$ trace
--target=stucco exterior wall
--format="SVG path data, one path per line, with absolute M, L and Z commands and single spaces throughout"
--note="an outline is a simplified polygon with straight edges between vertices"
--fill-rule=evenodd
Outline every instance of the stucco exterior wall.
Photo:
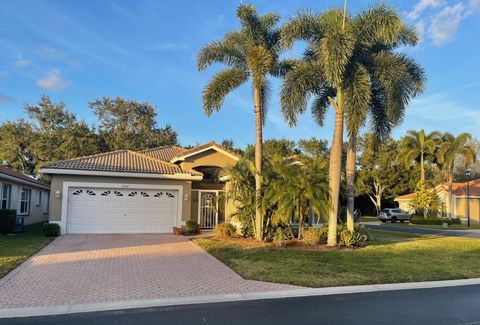
M 52 175 L 49 220 L 59 222 L 61 218 L 62 199 L 68 199 L 62 197 L 64 182 L 74 182 L 97 183 L 105 183 L 126 184 L 130 185 L 134 184 L 157 185 L 179 185 L 183 187 L 183 197 L 179 197 L 179 200 L 182 200 L 182 222 L 189 220 L 191 215 L 191 181 L 159 179 L 138 178 L 116 177 L 85 176 L 67 175 Z M 57 190 L 60 195 L 57 199 Z
M 470 214 L 470 224 L 480 224 L 480 199 L 476 198 L 470 198 L 469 202 Z M 455 213 L 456 217 L 460 218 L 464 221 L 466 221 L 467 215 L 467 198 L 455 198 Z
M 216 151 L 213 148 L 204 152 L 199 153 L 192 156 L 188 157 L 182 162 L 180 164 L 181 168 L 187 170 L 191 170 L 199 166 L 214 166 L 223 168 L 234 165 L 236 162 L 234 159 Z
M 49 192 L 48 190 L 24 183 L 15 182 L 14 180 L 10 179 L 5 179 L 0 176 L 0 183 L 5 183 L 11 185 L 10 197 L 9 204 L 9 208 L 12 209 L 17 210 L 17 216 L 24 219 L 24 224 L 27 225 L 43 222 L 48 220 L 49 202 L 48 203 Z M 31 190 L 30 210 L 31 211 L 27 214 L 20 215 L 20 197 L 22 188 L 26 188 Z

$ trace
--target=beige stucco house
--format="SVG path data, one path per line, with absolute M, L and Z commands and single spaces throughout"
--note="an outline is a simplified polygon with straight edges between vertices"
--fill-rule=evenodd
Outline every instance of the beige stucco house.
M 446 184 L 441 184 L 430 190 L 436 193 L 441 203 L 443 211 L 448 214 L 451 205 L 453 209 L 453 213 L 452 217 L 461 219 L 462 223 L 466 223 L 468 213 L 469 211 L 471 224 L 480 224 L 480 179 L 476 179 L 468 182 L 458 183 L 452 183 L 452 201 L 449 200 L 448 187 Z M 415 197 L 415 193 L 410 193 L 395 198 L 394 200 L 398 203 L 400 208 L 406 211 L 411 211 L 410 201 Z M 469 207 L 466 206 L 468 202 Z
M 12 209 L 17 211 L 17 222 L 27 225 L 41 222 L 48 220 L 49 204 L 49 186 L 33 178 L 12 169 L 6 166 L 0 165 L 0 209 Z
M 232 213 L 233 207 L 219 199 L 229 183 L 217 175 L 223 168 L 233 165 L 240 158 L 237 154 L 219 145 L 212 141 L 188 150 L 177 146 L 167 146 L 138 152 L 127 150 L 122 150 L 51 163 L 42 167 L 41 172 L 52 176 L 49 221 L 60 224 L 62 234 L 71 233 L 171 233 L 173 227 L 181 227 L 188 220 L 196 220 L 204 228 L 213 228 L 216 224 L 225 220 Z

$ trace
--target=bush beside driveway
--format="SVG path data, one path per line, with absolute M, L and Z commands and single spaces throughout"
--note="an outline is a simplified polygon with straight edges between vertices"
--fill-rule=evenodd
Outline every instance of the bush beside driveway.
M 303 250 L 293 249 L 281 249 L 269 247 L 254 247 L 227 240 L 205 239 L 195 239 L 196 243 L 247 279 L 313 287 L 322 287 L 369 284 L 392 283 L 460 279 L 480 277 L 480 240 L 467 238 L 427 236 L 418 234 L 372 230 L 373 240 L 367 247 L 356 249 Z
M 42 248 L 52 241 L 53 238 L 46 237 L 42 232 L 42 223 L 31 225 L 25 227 L 25 232 L 12 235 L 0 235 L 0 278 L 4 276 Z

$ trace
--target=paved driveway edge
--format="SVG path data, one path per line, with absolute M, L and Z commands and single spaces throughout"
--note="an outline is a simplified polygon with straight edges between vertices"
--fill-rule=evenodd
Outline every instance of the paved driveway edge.
M 469 279 L 438 281 L 386 284 L 365 285 L 321 288 L 307 288 L 290 290 L 263 292 L 256 292 L 241 294 L 233 294 L 202 296 L 175 298 L 168 298 L 144 300 L 134 300 L 105 303 L 68 305 L 44 307 L 5 309 L 0 309 L 0 318 L 32 317 L 36 316 L 59 315 L 79 313 L 104 311 L 130 309 L 155 307 L 198 304 L 244 301 L 253 300 L 288 298 L 330 295 L 362 293 L 388 291 L 436 288 L 460 286 L 475 285 L 480 284 L 480 278 Z

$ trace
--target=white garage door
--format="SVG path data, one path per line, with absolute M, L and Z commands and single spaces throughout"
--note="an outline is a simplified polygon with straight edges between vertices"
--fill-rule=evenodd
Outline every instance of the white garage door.
M 67 212 L 67 233 L 172 233 L 172 227 L 177 224 L 178 208 L 177 203 L 179 191 L 169 190 L 135 189 L 101 188 L 70 188 Z

